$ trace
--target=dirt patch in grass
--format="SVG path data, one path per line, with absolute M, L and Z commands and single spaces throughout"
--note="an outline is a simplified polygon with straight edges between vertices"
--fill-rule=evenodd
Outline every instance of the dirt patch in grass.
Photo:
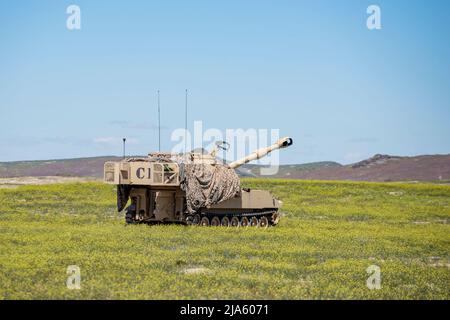
M 99 181 L 99 178 L 85 177 L 73 177 L 51 176 L 43 176 L 41 177 L 22 177 L 4 178 L 0 178 L 0 188 L 15 188 L 22 185 L 43 185 L 47 184 L 68 183 L 82 182 L 93 181 Z

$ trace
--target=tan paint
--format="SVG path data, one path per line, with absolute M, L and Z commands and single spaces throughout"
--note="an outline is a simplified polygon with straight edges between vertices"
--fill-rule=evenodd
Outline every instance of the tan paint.
M 140 161 L 134 162 L 121 161 L 119 162 L 106 162 L 104 166 L 104 182 L 111 184 L 119 184 L 163 186 L 179 186 L 179 167 L 177 163 L 160 163 Z
M 280 139 L 275 143 L 270 146 L 263 148 L 258 149 L 253 152 L 249 155 L 243 158 L 233 162 L 228 166 L 233 169 L 238 167 L 251 161 L 259 159 L 265 156 L 269 153 L 275 150 L 285 148 L 291 145 L 292 145 L 293 141 L 290 137 L 283 137 L 285 138 Z
M 241 208 L 245 209 L 262 208 L 279 208 L 279 204 L 277 200 L 273 198 L 269 191 L 261 190 L 251 190 L 247 191 L 243 189 L 240 197 L 233 198 L 211 206 L 211 208 L 216 209 L 224 209 L 228 208 L 237 209 Z

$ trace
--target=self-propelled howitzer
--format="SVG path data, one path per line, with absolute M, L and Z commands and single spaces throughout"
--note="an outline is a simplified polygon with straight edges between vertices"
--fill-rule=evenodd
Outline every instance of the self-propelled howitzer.
M 291 138 L 285 137 L 268 147 L 259 149 L 247 156 L 229 164 L 225 164 L 215 158 L 215 151 L 209 154 L 197 153 L 178 154 L 164 153 L 150 153 L 148 157 L 130 158 L 115 162 L 106 162 L 104 166 L 104 182 L 117 185 L 117 203 L 118 211 L 122 211 L 130 199 L 125 218 L 127 223 L 173 223 L 190 224 L 206 226 L 228 226 L 239 227 L 254 226 L 265 227 L 278 224 L 281 201 L 273 198 L 269 192 L 264 190 L 256 190 L 240 187 L 240 181 L 234 169 L 244 164 L 265 156 L 274 150 L 288 147 L 294 142 Z

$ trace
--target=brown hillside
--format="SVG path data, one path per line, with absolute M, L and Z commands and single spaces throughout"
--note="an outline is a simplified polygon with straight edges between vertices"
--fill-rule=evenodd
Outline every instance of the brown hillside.
M 450 155 L 427 155 L 412 157 L 398 157 L 383 155 L 375 155 L 374 157 L 354 164 L 340 167 L 322 167 L 308 171 L 294 172 L 288 178 L 305 179 L 330 180 L 347 180 L 370 181 L 427 181 L 450 180 Z
M 372 158 L 350 165 L 343 166 L 332 162 L 322 162 L 307 164 L 280 166 L 279 173 L 271 178 L 308 179 L 317 180 L 344 180 L 379 181 L 450 181 L 450 155 L 427 155 L 412 157 L 402 157 L 383 155 L 376 155 Z M 101 178 L 103 174 L 103 166 L 105 161 L 116 161 L 122 159 L 119 157 L 94 157 L 86 158 L 40 161 L 0 162 L 0 178 L 23 177 L 60 176 L 71 177 L 88 177 Z M 236 170 L 240 176 L 246 176 L 259 177 L 258 165 L 246 165 Z
M 27 176 L 31 177 L 44 176 L 62 176 L 85 177 L 103 177 L 103 166 L 106 161 L 116 161 L 122 159 L 118 157 L 106 156 L 108 157 L 98 157 L 84 158 L 68 159 L 39 161 L 30 161 L 4 162 L 0 163 L 0 178 L 21 177 Z

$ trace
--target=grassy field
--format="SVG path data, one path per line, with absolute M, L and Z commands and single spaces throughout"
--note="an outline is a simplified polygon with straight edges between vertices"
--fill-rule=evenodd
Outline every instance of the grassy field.
M 115 211 L 115 187 L 94 182 L 37 186 L 24 186 L 13 189 L 0 189 L 0 299 L 76 299 L 80 298 L 99 299 L 309 299 L 450 299 L 450 186 L 425 184 L 327 182 L 247 179 L 243 183 L 245 187 L 268 189 L 283 202 L 285 215 L 277 227 L 266 229 L 237 229 L 171 226 L 124 225 L 123 215 Z M 81 290 L 69 290 L 66 286 L 68 265 L 78 265 L 81 271 Z M 365 283 L 369 276 L 366 270 L 371 264 L 381 267 L 381 290 L 369 290 Z

